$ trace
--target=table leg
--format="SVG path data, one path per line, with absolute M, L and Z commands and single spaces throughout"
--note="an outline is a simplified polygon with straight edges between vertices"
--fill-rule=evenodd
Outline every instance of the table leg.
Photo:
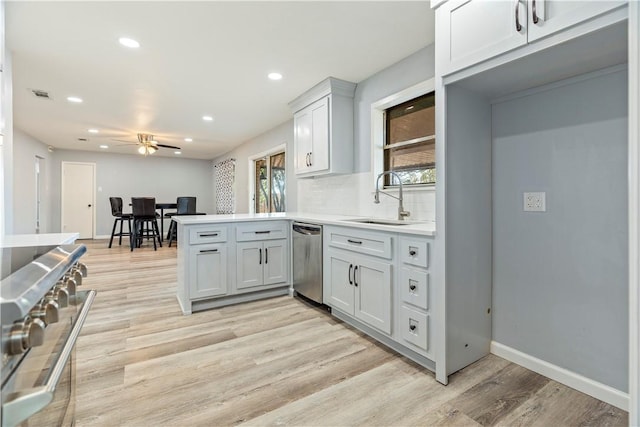
M 164 208 L 160 208 L 161 212 L 161 216 L 160 227 L 161 228 L 160 237 L 159 239 L 162 243 L 163 237 L 163 233 L 164 233 L 163 229 L 164 221 Z

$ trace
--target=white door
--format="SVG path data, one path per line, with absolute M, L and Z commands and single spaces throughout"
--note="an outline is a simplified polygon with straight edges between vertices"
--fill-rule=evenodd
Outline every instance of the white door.
M 329 250 L 328 255 L 329 270 L 328 280 L 329 287 L 328 291 L 328 305 L 343 311 L 344 313 L 353 315 L 354 293 L 353 277 L 354 265 L 347 259 L 343 253 L 337 251 Z
M 35 205 L 36 209 L 35 216 L 35 231 L 38 235 L 41 230 L 41 215 L 42 211 L 41 207 L 42 195 L 42 166 L 44 162 L 43 158 L 36 156 L 35 159 L 35 174 L 36 196 Z
M 391 278 L 391 264 L 384 262 L 374 261 L 369 258 L 359 257 L 357 263 L 353 276 L 356 295 L 354 309 L 354 315 L 359 319 L 387 334 L 391 334 L 391 304 L 392 298 L 391 291 L 392 287 Z
M 227 250 L 226 245 L 214 244 L 216 245 L 197 245 L 190 248 L 190 262 L 193 269 L 191 272 L 191 281 L 190 298 L 195 299 L 227 294 Z
M 237 244 L 237 289 L 245 289 L 263 285 L 263 257 L 262 242 L 244 242 Z
M 61 228 L 63 233 L 78 232 L 80 239 L 88 239 L 93 238 L 95 203 L 95 163 L 85 163 L 63 162 L 62 167 L 61 217 L 62 221 Z
M 312 143 L 310 159 L 310 171 L 321 171 L 329 168 L 329 147 L 330 143 L 329 138 L 329 97 L 326 97 L 314 103 L 311 107 L 312 111 Z
M 287 278 L 287 248 L 286 239 L 279 240 L 267 241 L 264 244 L 264 284 L 268 285 L 285 282 Z
M 294 148 L 295 158 L 295 167 L 296 173 L 304 173 L 308 171 L 309 167 L 310 154 L 312 149 L 312 118 L 311 111 L 308 107 L 294 115 L 294 138 L 295 144 Z

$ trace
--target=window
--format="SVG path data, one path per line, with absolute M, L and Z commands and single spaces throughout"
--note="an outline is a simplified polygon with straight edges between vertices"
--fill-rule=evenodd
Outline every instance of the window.
M 259 159 L 254 160 L 254 177 L 255 187 L 254 204 L 256 213 L 285 212 L 285 152 L 278 152 L 280 153 L 271 154 Z
M 384 110 L 384 170 L 397 172 L 403 185 L 434 184 L 436 176 L 435 161 L 435 94 L 432 92 L 393 106 Z M 385 186 L 398 185 L 396 177 L 385 175 Z

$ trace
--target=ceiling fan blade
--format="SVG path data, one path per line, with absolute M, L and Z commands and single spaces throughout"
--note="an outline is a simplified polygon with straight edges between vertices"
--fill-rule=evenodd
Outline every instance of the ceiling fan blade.
M 137 142 L 134 142 L 130 140 L 113 139 L 113 137 L 111 140 L 128 144 L 132 145 L 136 145 L 140 143 Z
M 168 145 L 162 144 L 154 144 L 158 147 L 168 148 L 180 150 L 182 148 L 175 146 Z

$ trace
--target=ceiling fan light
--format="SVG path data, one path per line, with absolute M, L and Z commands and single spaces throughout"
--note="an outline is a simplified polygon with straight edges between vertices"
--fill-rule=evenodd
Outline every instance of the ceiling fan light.
M 138 149 L 138 151 L 139 153 L 144 155 L 145 153 L 146 155 L 146 151 L 147 151 L 145 146 L 140 146 Z

